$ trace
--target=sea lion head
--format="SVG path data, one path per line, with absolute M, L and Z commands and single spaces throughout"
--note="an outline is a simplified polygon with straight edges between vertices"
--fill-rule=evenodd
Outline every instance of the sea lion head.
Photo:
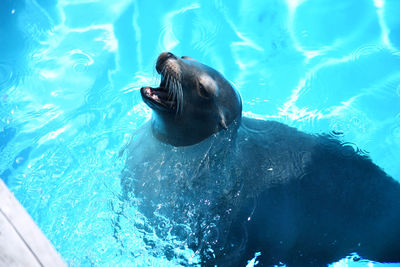
M 152 122 L 152 130 L 157 139 L 163 142 L 176 146 L 183 146 L 192 145 L 200 142 L 215 133 L 227 128 L 232 122 L 240 120 L 241 116 L 242 106 L 240 95 L 221 74 L 212 68 L 197 61 L 189 57 L 178 57 L 173 54 L 168 52 L 164 52 L 157 58 L 156 69 L 161 76 L 161 81 L 160 86 L 156 88 L 148 87 L 141 88 L 141 94 L 144 101 L 153 111 Z

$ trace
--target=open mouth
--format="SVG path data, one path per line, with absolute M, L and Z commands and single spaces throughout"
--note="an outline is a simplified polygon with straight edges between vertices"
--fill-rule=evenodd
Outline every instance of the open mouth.
M 173 54 L 169 53 L 162 53 L 159 57 L 157 61 L 156 68 L 157 72 L 161 75 L 161 81 L 160 86 L 156 88 L 150 87 L 145 87 L 141 88 L 141 94 L 144 101 L 149 107 L 153 109 L 157 109 L 165 111 L 175 111 L 179 110 L 179 105 L 182 101 L 182 88 L 177 76 L 176 70 L 177 66 L 174 61 L 177 59 Z
M 155 108 L 167 110 L 174 110 L 176 107 L 176 99 L 171 91 L 166 85 L 167 85 L 165 80 L 162 75 L 162 78 L 160 86 L 156 88 L 149 87 L 145 87 L 141 88 L 141 93 L 142 97 L 146 104 L 150 106 L 151 108 Z

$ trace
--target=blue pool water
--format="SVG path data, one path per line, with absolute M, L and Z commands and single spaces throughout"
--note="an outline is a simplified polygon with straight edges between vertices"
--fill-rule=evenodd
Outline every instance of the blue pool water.
M 141 86 L 157 85 L 159 81 L 154 69 L 155 60 L 159 53 L 166 50 L 193 57 L 223 73 L 242 94 L 244 114 L 249 117 L 277 120 L 311 133 L 334 132 L 344 140 L 356 144 L 390 175 L 400 181 L 400 16 L 400 0 L 306 0 L 200 1 L 68 0 L 0 0 L 0 175 L 70 266 L 108 265 L 135 266 L 158 265 L 175 266 L 174 262 L 168 261 L 161 252 L 145 246 L 141 227 L 147 222 L 132 206 L 121 214 L 120 175 L 125 160 L 118 153 L 134 131 L 150 117 L 151 112 L 142 102 L 138 91 Z M 385 265 L 371 262 L 349 263 L 343 260 L 334 266 L 374 266 Z M 188 250 L 178 253 L 196 263 L 196 254 Z M 154 237 L 155 242 L 164 242 Z

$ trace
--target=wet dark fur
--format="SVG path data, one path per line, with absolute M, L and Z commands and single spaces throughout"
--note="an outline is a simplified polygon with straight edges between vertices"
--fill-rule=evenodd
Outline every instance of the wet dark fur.
M 385 262 L 400 262 L 400 184 L 387 175 L 366 156 L 358 153 L 350 146 L 343 145 L 333 137 L 309 135 L 280 123 L 243 118 L 238 129 L 233 126 L 229 129 L 209 138 L 202 147 L 176 148 L 153 140 L 149 128 L 130 144 L 128 157 L 122 183 L 125 193 L 133 192 L 140 201 L 139 208 L 149 219 L 159 236 L 163 236 L 163 231 L 158 228 L 159 217 L 167 218 L 172 227 L 168 231 L 174 232 L 177 225 L 185 224 L 190 226 L 193 235 L 176 235 L 201 255 L 203 266 L 245 266 L 257 251 L 261 253 L 259 266 L 268 266 L 282 262 L 292 266 L 320 266 L 336 261 L 354 252 L 367 259 Z
M 184 265 L 190 263 L 177 255 L 173 248 L 191 248 L 201 259 L 201 264 L 207 266 L 243 266 L 260 251 L 259 266 L 269 266 L 282 262 L 292 266 L 321 266 L 338 260 L 355 252 L 368 260 L 400 262 L 400 184 L 387 175 L 366 156 L 330 136 L 319 136 L 307 134 L 277 122 L 241 118 L 241 99 L 237 92 L 222 75 L 215 70 L 195 60 L 165 52 L 158 57 L 156 69 L 162 76 L 160 88 L 143 87 L 141 91 L 143 99 L 153 110 L 152 121 L 146 124 L 134 137 L 128 148 L 126 167 L 122 176 L 122 186 L 126 200 L 134 198 L 138 208 L 147 219 L 148 233 L 156 235 L 170 245 L 160 248 L 168 259 L 174 258 Z M 157 241 L 149 244 L 156 252 Z M 165 97 L 166 90 L 173 97 Z

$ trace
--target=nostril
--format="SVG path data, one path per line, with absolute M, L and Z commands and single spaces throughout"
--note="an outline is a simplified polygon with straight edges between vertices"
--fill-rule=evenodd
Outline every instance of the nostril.
M 164 52 L 160 54 L 159 58 L 167 59 L 170 58 L 175 58 L 177 57 L 173 54 L 169 52 Z
M 167 58 L 172 58 L 177 59 L 177 57 L 173 54 L 169 52 L 167 52 Z
M 156 67 L 157 72 L 160 73 L 163 65 L 169 59 L 177 59 L 177 57 L 173 54 L 169 52 L 164 52 L 160 54 L 157 60 Z

